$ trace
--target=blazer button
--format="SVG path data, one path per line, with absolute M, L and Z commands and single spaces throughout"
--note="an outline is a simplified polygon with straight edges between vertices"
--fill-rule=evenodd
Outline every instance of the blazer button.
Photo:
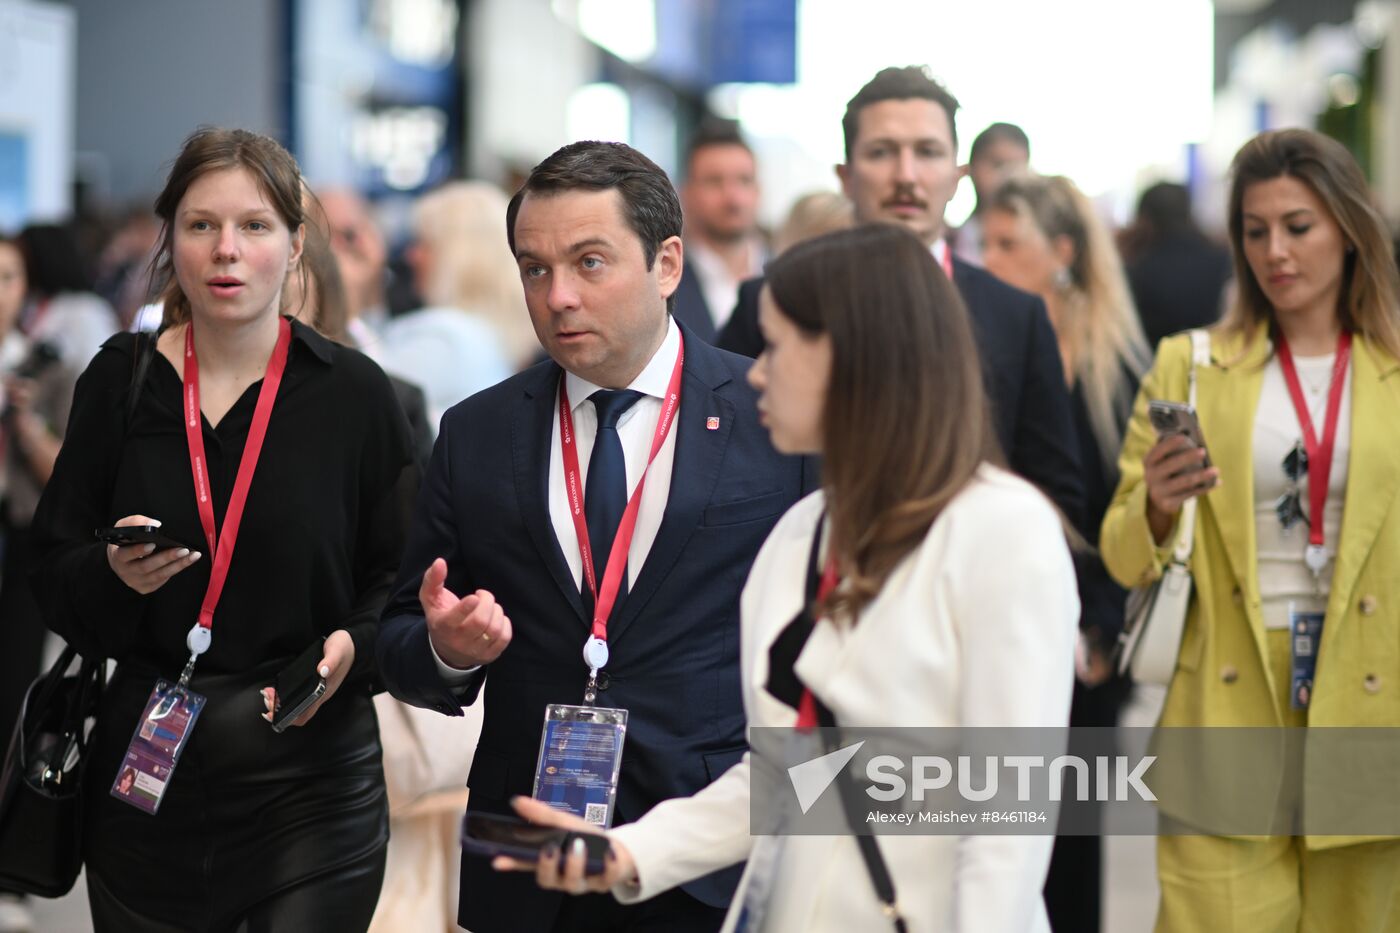
M 1239 587 L 1234 587 L 1231 598 L 1234 605 L 1239 606 L 1243 605 L 1243 596 Z
M 1372 694 L 1378 693 L 1381 688 L 1381 678 L 1373 672 L 1365 676 L 1363 683 L 1365 691 Z
M 1378 601 L 1374 595 L 1364 595 L 1359 602 L 1358 607 L 1362 615 L 1368 616 L 1374 614 L 1378 605 Z
M 1220 677 L 1222 682 L 1228 684 L 1232 684 L 1236 682 L 1238 678 L 1238 672 L 1236 667 L 1232 665 L 1224 665 L 1220 671 Z

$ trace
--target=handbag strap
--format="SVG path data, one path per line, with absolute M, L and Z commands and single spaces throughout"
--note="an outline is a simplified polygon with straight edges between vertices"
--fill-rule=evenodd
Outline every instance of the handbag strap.
M 1187 565 L 1193 549 L 1197 502 L 1197 497 L 1191 497 L 1182 506 L 1179 531 L 1172 555 L 1172 563 Z M 1188 402 L 1194 411 L 1197 401 L 1197 370 L 1210 365 L 1210 340 L 1208 332 L 1203 329 L 1194 329 L 1189 332 L 1192 348 L 1192 358 L 1188 378 Z
M 890 919 L 896 933 L 907 933 L 907 925 L 898 908 L 894 883 L 875 836 L 856 832 L 853 815 L 859 812 L 858 790 L 851 779 L 848 768 L 842 768 L 837 775 L 836 780 L 844 814 L 851 827 L 861 855 L 884 915 Z M 814 618 L 811 612 L 820 585 L 819 554 L 826 513 L 824 509 L 816 524 L 806 569 L 804 611 L 809 618 Z M 830 731 L 838 728 L 834 714 L 813 691 L 812 696 L 820 726 Z M 835 744 L 829 740 L 826 744 L 828 752 L 835 750 Z

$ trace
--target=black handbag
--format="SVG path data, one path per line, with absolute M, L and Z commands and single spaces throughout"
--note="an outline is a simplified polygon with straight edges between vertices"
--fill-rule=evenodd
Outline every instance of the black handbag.
M 36 679 L 26 692 L 0 775 L 0 889 L 46 897 L 61 897 L 72 889 L 82 864 L 82 781 L 91 729 L 106 679 L 105 660 L 81 659 L 76 675 L 67 673 L 78 653 L 68 646 L 48 673 Z

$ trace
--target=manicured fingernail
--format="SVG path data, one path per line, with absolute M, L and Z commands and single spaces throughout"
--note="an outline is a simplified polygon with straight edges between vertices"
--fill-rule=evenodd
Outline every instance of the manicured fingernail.
M 191 553 L 188 558 L 190 562 L 197 561 L 202 556 L 201 553 L 196 551 Z
M 151 519 L 148 523 L 155 527 L 159 527 L 163 524 L 160 520 Z
M 146 555 L 153 553 L 156 548 L 155 544 L 151 543 L 143 546 L 142 553 Z
M 571 847 L 571 855 L 582 859 L 586 854 L 586 846 L 582 838 L 575 838 Z
M 330 669 L 328 665 L 322 665 L 319 669 L 319 673 L 322 678 L 330 677 Z
M 191 552 L 186 548 L 182 548 L 178 550 L 176 557 L 183 557 L 188 556 Z

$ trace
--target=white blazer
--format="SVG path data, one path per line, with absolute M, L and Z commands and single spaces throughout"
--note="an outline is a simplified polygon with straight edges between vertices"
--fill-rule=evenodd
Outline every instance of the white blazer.
M 900 563 L 855 626 L 819 621 L 796 664 L 797 673 L 844 726 L 976 727 L 1062 727 L 1068 724 L 1079 607 L 1074 571 L 1057 514 L 1035 487 L 1002 470 L 986 465 L 934 522 L 921 546 Z M 1030 933 L 1049 930 L 1041 893 L 1054 840 L 1051 836 L 888 836 L 878 838 L 911 931 Z M 665 801 L 636 822 L 611 831 L 636 860 L 640 885 L 615 888 L 620 901 L 635 902 L 749 857 L 755 845 L 773 845 L 773 838 L 749 836 L 750 762 L 749 756 L 693 797 Z M 825 500 L 819 491 L 798 502 L 777 524 L 757 556 L 741 599 L 741 676 L 750 726 L 793 726 L 796 712 L 766 692 L 769 646 L 801 608 L 810 543 Z M 892 928 L 880 909 L 853 836 L 791 836 L 782 848 L 764 929 L 768 931 L 880 931 Z M 749 863 L 724 928 L 733 929 L 754 862 Z

